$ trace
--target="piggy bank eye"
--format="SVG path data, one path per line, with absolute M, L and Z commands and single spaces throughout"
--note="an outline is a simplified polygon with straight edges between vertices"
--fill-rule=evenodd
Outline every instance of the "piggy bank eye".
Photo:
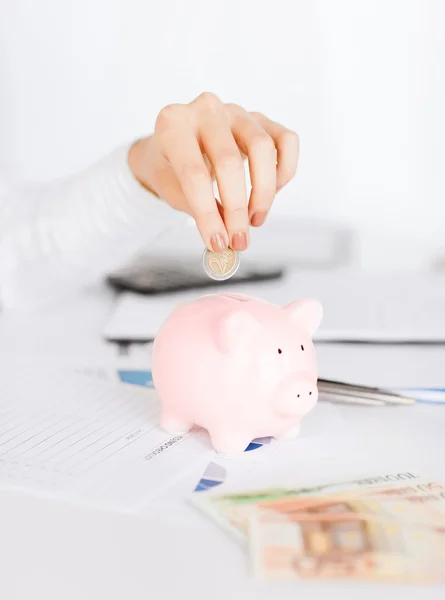
M 278 352 L 278 354 L 282 354 L 282 351 L 279 347 Z
M 305 346 L 301 345 L 301 350 L 304 351 L 304 347 Z

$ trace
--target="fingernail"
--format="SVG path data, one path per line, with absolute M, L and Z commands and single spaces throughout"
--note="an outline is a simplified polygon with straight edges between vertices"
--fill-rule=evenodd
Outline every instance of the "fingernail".
M 267 215 L 267 211 L 259 211 L 255 213 L 254 213 L 251 218 L 251 225 L 254 227 L 260 227 L 265 222 Z
M 216 234 L 211 237 L 211 245 L 214 252 L 220 252 L 224 251 L 227 247 L 227 245 L 223 237 L 220 233 Z
M 232 240 L 232 246 L 233 250 L 240 251 L 246 250 L 247 248 L 247 238 L 246 233 L 242 232 L 243 233 L 238 233 L 233 235 Z

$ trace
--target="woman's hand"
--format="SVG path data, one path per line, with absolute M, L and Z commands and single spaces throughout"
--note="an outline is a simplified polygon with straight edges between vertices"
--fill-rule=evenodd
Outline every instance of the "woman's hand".
M 139 181 L 175 209 L 185 212 L 193 216 L 205 244 L 210 250 L 221 251 L 229 246 L 236 250 L 245 250 L 249 243 L 249 224 L 256 227 L 263 224 L 274 199 L 276 192 L 289 182 L 296 172 L 299 149 L 298 135 L 258 113 L 249 113 L 238 105 L 223 103 L 212 93 L 204 93 L 188 105 L 170 105 L 161 110 L 157 119 L 154 133 L 151 137 L 138 141 L 131 149 L 129 155 L 130 166 Z M 248 158 L 252 190 L 248 200 L 243 159 Z M 212 179 L 217 182 L 221 203 L 215 200 Z

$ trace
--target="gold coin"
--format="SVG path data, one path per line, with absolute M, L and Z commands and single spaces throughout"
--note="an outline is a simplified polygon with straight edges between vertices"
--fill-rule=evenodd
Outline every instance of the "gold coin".
M 219 280 L 219 281 L 228 279 L 234 275 L 238 269 L 240 264 L 239 254 L 233 250 L 229 248 L 221 252 L 213 252 L 205 249 L 203 256 L 203 266 L 206 273 L 209 277 L 215 280 Z

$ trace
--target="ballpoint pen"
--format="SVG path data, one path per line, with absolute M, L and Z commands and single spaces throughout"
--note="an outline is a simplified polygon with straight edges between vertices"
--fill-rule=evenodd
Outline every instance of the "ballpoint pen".
M 362 398 L 356 395 L 352 396 L 344 394 L 339 394 L 331 391 L 327 392 L 320 390 L 319 395 L 319 400 L 331 403 L 338 404 L 354 405 L 373 406 L 386 406 L 384 402 L 380 400 L 369 399 L 367 398 Z
M 318 386 L 320 395 L 334 402 L 342 402 L 352 404 L 366 404 L 379 406 L 384 405 L 411 405 L 415 403 L 414 399 L 380 388 L 368 386 L 352 384 L 324 379 L 318 379 Z

